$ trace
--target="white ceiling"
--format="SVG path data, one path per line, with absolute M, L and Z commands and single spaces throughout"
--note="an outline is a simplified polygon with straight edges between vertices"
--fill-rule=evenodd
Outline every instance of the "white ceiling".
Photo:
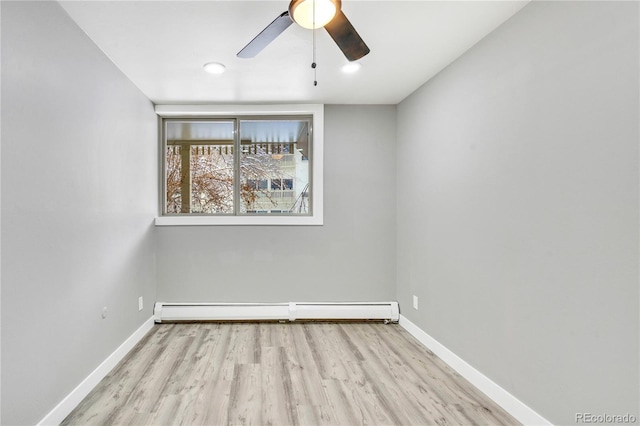
M 70 16 L 126 75 L 156 104 L 179 103 L 279 103 L 396 104 L 522 8 L 528 1 L 453 1 L 343 0 L 342 9 L 372 51 L 360 60 L 363 69 L 352 75 L 343 74 L 339 68 L 348 61 L 323 29 L 317 31 L 317 86 L 313 86 L 312 53 L 312 32 L 294 24 L 253 59 L 238 59 L 235 54 L 274 19 L 288 7 L 288 1 L 203 0 L 197 1 L 84 1 L 60 1 Z M 223 75 L 209 75 L 202 70 L 203 63 L 212 61 L 224 63 L 227 68 Z

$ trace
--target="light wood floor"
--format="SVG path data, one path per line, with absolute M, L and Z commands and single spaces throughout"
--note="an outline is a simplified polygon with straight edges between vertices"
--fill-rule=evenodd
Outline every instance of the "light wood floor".
M 64 421 L 64 425 L 113 425 L 120 424 L 143 425 L 394 425 L 510 425 L 519 423 L 464 380 L 399 326 L 374 323 L 200 323 L 157 325 L 132 351 L 81 403 Z

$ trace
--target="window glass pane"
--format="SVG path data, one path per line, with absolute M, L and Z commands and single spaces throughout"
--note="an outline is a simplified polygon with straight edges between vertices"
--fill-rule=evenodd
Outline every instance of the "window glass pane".
M 309 164 L 310 148 L 309 119 L 262 119 L 258 120 L 240 120 L 240 190 L 241 194 L 240 205 L 240 213 L 283 214 L 309 214 L 310 168 Z
M 166 213 L 203 213 L 207 214 L 224 213 L 233 213 L 234 209 L 233 197 L 234 159 L 233 153 L 234 141 L 233 133 L 234 121 L 166 121 L 165 135 L 166 139 L 165 161 L 166 191 Z

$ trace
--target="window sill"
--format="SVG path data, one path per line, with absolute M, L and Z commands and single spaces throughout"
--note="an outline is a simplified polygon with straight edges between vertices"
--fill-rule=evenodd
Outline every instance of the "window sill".
M 317 214 L 313 216 L 266 216 L 262 215 L 258 216 L 160 216 L 155 218 L 155 226 L 216 226 L 220 225 L 257 226 L 290 226 L 294 225 L 305 226 L 319 226 L 323 225 L 323 217 Z

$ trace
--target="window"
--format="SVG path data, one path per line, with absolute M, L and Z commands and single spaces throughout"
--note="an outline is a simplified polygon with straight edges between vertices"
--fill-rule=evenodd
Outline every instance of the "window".
M 265 114 L 261 115 L 237 114 L 215 114 L 200 116 L 174 114 L 162 117 L 161 146 L 162 176 L 161 215 L 156 221 L 157 225 L 228 224 L 322 224 L 322 187 L 321 174 L 316 169 L 322 162 L 321 140 L 313 129 L 318 111 L 305 114 Z
M 311 206 L 307 195 L 310 191 L 310 149 L 311 117 L 288 117 L 247 119 L 239 117 L 231 119 L 164 119 L 164 126 L 165 214 L 201 214 L 218 215 L 225 214 L 240 215 L 256 211 L 276 214 L 309 215 Z

